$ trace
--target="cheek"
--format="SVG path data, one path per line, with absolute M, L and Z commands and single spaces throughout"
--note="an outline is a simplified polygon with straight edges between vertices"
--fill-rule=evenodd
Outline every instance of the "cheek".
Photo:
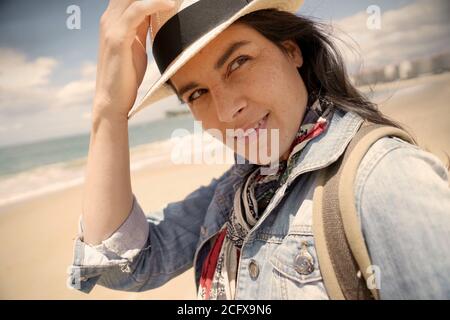
M 276 67 L 267 63 L 259 63 L 251 66 L 247 71 L 247 75 L 244 79 L 244 81 L 240 84 L 245 87 L 245 92 L 254 99 L 268 103 L 276 98 L 279 92 L 278 86 L 280 85 L 280 76 Z
M 240 86 L 245 88 L 246 95 L 252 100 L 262 106 L 272 107 L 273 106 L 288 107 L 294 104 L 302 103 L 302 97 L 307 95 L 301 91 L 303 91 L 304 86 L 298 71 L 285 61 L 279 59 L 275 59 L 271 62 L 266 59 L 259 61 L 249 67 L 246 74 L 239 83 Z
M 307 91 L 297 69 L 287 64 L 279 64 L 274 68 L 266 68 L 267 75 L 266 80 L 262 85 L 264 88 L 264 101 L 271 103 L 270 107 L 272 110 L 272 126 L 279 129 L 279 140 L 280 154 L 284 154 L 290 146 L 298 130 L 306 108 L 307 100 Z
M 225 129 L 226 129 L 221 122 L 220 122 L 215 114 L 209 114 L 209 115 L 201 117 L 200 119 L 196 119 L 196 121 L 201 121 L 202 126 L 203 130 L 207 131 L 217 138 L 220 133 L 224 138 L 225 136 Z
M 307 96 L 303 82 L 297 70 L 290 65 L 286 66 L 287 63 L 265 63 L 251 71 L 245 83 L 247 96 L 258 105 L 270 109 L 273 113 L 272 115 L 277 124 L 283 127 L 288 125 L 288 130 L 292 128 L 301 116 L 303 110 L 302 106 L 307 104 Z

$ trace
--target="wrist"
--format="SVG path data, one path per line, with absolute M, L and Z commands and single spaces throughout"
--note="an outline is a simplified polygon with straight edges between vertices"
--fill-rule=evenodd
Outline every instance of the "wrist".
M 93 133 L 96 133 L 100 127 L 104 127 L 111 128 L 116 128 L 116 130 L 119 128 L 124 127 L 128 128 L 128 115 L 116 112 L 110 108 L 94 108 L 92 114 L 91 123 L 92 121 L 92 127 Z
M 94 124 L 99 122 L 103 120 L 106 120 L 115 122 L 128 123 L 128 114 L 126 113 L 121 112 L 117 112 L 115 107 L 111 105 L 106 104 L 95 104 L 92 110 L 92 115 L 91 119 Z

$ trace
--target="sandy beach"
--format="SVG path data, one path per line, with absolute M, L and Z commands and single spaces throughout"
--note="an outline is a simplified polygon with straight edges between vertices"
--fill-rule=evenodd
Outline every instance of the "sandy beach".
M 66 288 L 67 268 L 72 262 L 73 242 L 76 235 L 77 223 L 81 210 L 82 186 L 77 186 L 51 193 L 22 202 L 0 207 L 0 239 L 1 243 L 0 282 L 0 299 L 194 299 L 196 295 L 192 269 L 160 288 L 142 293 L 119 292 L 96 286 L 89 295 Z M 383 91 L 378 100 L 381 110 L 403 124 L 415 134 L 421 145 L 436 153 L 439 157 L 444 158 L 444 152 L 450 153 L 450 72 L 440 75 L 428 76 L 392 84 L 385 84 L 374 87 L 376 91 Z M 219 177 L 230 165 L 154 165 L 132 172 L 132 189 L 146 213 L 159 208 L 170 202 L 180 200 L 200 186 L 208 184 L 213 177 Z
M 374 91 L 384 93 L 379 97 L 373 100 L 378 103 L 381 111 L 399 122 L 416 137 L 420 146 L 425 148 L 432 152 L 445 161 L 447 161 L 445 153 L 450 153 L 450 72 L 437 75 L 425 76 L 418 78 L 401 81 L 395 83 L 381 84 L 373 87 Z
M 0 240 L 2 244 L 0 270 L 0 299 L 190 299 L 195 297 L 195 286 L 192 271 L 187 272 L 158 289 L 142 293 L 133 293 L 116 291 L 96 286 L 89 295 L 74 290 L 69 290 L 66 286 L 66 270 L 72 261 L 73 240 L 76 234 L 78 218 L 81 212 L 82 187 L 78 186 L 0 209 Z M 208 184 L 213 177 L 219 177 L 230 165 L 211 165 L 207 167 L 200 165 L 172 165 L 170 166 L 156 166 L 132 172 L 132 187 L 144 211 L 148 213 L 159 208 L 169 202 L 180 200 L 201 185 Z

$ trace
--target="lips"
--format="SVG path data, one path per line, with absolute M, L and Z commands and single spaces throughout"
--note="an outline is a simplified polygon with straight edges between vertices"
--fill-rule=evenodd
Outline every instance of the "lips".
M 265 129 L 267 125 L 268 114 L 265 115 L 265 116 L 251 126 L 246 127 L 245 129 L 241 128 L 240 128 L 233 130 L 230 136 L 238 140 L 245 139 L 249 139 L 256 136 L 261 129 Z

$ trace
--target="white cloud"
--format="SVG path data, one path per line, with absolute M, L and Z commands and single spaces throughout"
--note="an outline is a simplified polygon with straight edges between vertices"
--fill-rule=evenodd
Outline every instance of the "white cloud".
M 59 88 L 56 93 L 55 98 L 51 106 L 55 108 L 80 107 L 90 105 L 92 101 L 94 96 L 95 86 L 95 79 L 86 78 L 82 78 L 71 82 Z
M 3 116 L 8 115 L 15 115 L 39 112 L 49 109 L 63 109 L 75 107 L 82 108 L 82 112 L 91 107 L 95 91 L 96 64 L 91 62 L 83 63 L 79 71 L 79 78 L 62 85 L 51 84 L 50 77 L 59 63 L 55 58 L 41 57 L 33 60 L 27 59 L 25 54 L 14 49 L 8 48 L 0 48 L 0 67 L 2 71 L 0 75 L 0 112 Z M 160 75 L 155 62 L 151 60 L 148 64 L 147 70 L 142 84 L 139 88 L 136 101 L 139 102 L 151 86 Z M 163 113 L 157 108 L 153 108 L 156 117 L 161 117 Z
M 86 106 L 93 97 L 95 86 L 95 65 L 91 63 L 86 63 L 81 67 L 80 74 L 80 79 L 75 80 L 63 85 L 56 85 L 50 82 L 51 75 L 55 72 L 55 68 L 59 63 L 56 59 L 48 57 L 39 57 L 33 60 L 27 59 L 24 53 L 10 48 L 0 48 L 0 68 L 2 71 L 0 74 L 0 112 L 3 117 L 8 116 L 32 114 L 52 108 L 69 108 L 75 106 Z
M 13 131 L 19 130 L 23 128 L 24 128 L 24 124 L 19 122 L 17 123 L 13 123 L 7 124 L 0 126 L 0 132 L 6 132 L 10 133 Z
M 21 129 L 24 125 L 21 123 L 16 123 L 14 124 L 13 124 L 11 128 L 14 130 Z
M 64 68 L 59 61 L 50 57 L 28 58 L 24 53 L 14 49 L 0 47 L 0 132 L 15 132 L 14 138 L 4 134 L 0 136 L 0 145 L 65 134 L 70 134 L 90 130 L 92 101 L 95 93 L 96 64 L 88 61 L 82 64 L 78 71 L 78 78 L 64 84 L 57 84 L 51 81 L 58 69 Z M 173 97 L 162 101 L 147 109 L 142 111 L 139 116 L 133 119 L 134 123 L 149 121 L 163 117 L 168 106 L 178 105 L 177 97 Z M 159 72 L 153 60 L 149 64 L 142 84 L 139 89 L 136 102 L 137 104 L 159 76 Z
M 87 120 L 91 119 L 91 112 L 83 112 L 81 116 L 82 119 L 89 119 Z
M 40 102 L 49 103 L 48 95 L 47 91 L 54 91 L 49 89 L 50 83 L 50 76 L 59 62 L 54 59 L 49 57 L 42 57 L 32 60 L 27 60 L 26 56 L 22 52 L 9 48 L 0 48 L 0 112 L 9 115 L 22 113 L 28 111 L 34 112 L 35 102 Z
M 350 46 L 355 47 L 362 57 L 362 61 L 347 46 L 339 45 L 351 67 L 350 70 L 354 70 L 361 62 L 368 68 L 374 68 L 392 63 L 398 63 L 404 60 L 414 59 L 450 50 L 450 26 L 449 21 L 450 3 L 446 0 L 420 0 L 412 4 L 397 9 L 384 12 L 381 6 L 381 29 L 370 30 L 367 26 L 367 20 L 370 14 L 363 12 L 354 15 L 337 21 L 333 24 L 336 28 L 336 34 L 345 41 L 349 42 Z M 350 40 L 347 35 L 351 37 L 354 41 Z
M 95 79 L 97 67 L 96 64 L 95 64 L 91 62 L 85 62 L 82 66 L 80 72 L 80 73 L 83 78 L 86 78 Z
M 45 86 L 49 84 L 49 77 L 58 63 L 55 59 L 47 57 L 41 57 L 29 62 L 23 53 L 11 48 L 0 48 L 0 70 L 3 70 L 0 74 L 0 90 L 5 91 L 9 90 L 14 91 L 30 89 L 32 88 Z

